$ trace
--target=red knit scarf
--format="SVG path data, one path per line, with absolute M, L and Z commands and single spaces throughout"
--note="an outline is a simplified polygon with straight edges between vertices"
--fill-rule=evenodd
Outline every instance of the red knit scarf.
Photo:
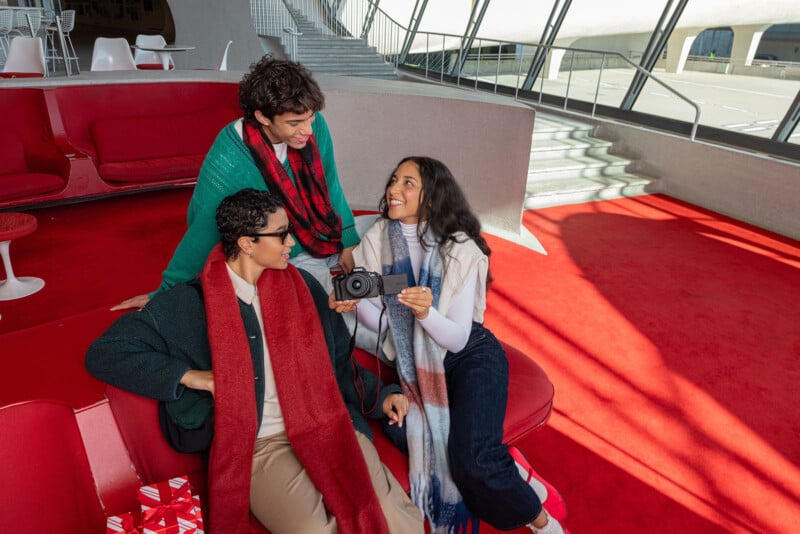
M 287 146 L 287 153 L 290 167 L 295 177 L 294 183 L 283 165 L 277 158 L 272 144 L 259 124 L 243 121 L 243 139 L 263 177 L 269 191 L 280 197 L 293 227 L 293 234 L 310 254 L 315 257 L 326 257 L 340 252 L 342 248 L 342 227 L 341 218 L 332 208 L 324 170 L 315 138 L 311 136 L 303 149 L 299 150 Z
M 267 343 L 279 399 L 289 440 L 296 455 L 323 496 L 326 508 L 336 517 L 339 531 L 345 534 L 389 532 L 351 422 L 337 385 L 314 301 L 301 275 L 291 264 L 286 270 L 266 269 L 257 282 Z M 219 244 L 211 253 L 201 276 L 202 280 L 215 385 L 215 433 L 210 454 L 209 473 L 209 531 L 213 534 L 243 534 L 249 532 L 249 503 L 251 466 L 258 427 L 252 358 L 233 286 L 226 268 L 225 258 Z

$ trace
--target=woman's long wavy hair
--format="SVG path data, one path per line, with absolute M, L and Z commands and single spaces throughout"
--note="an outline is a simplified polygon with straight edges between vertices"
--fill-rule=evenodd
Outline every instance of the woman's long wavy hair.
M 460 242 L 455 233 L 462 232 L 472 239 L 488 258 L 492 251 L 481 234 L 481 226 L 477 216 L 473 213 L 461 188 L 447 166 L 439 160 L 423 156 L 410 156 L 403 159 L 397 164 L 384 189 L 384 193 L 379 204 L 379 209 L 383 218 L 388 218 L 389 205 L 386 199 L 386 192 L 391 184 L 392 176 L 399 166 L 406 162 L 413 162 L 418 168 L 422 183 L 419 204 L 417 234 L 422 247 L 427 248 L 423 236 L 429 227 L 438 240 L 443 261 L 446 259 L 447 252 L 453 243 Z M 487 287 L 493 276 L 487 275 Z

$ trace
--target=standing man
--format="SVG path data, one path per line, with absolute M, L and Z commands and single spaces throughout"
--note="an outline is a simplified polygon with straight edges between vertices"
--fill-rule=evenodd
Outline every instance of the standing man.
M 188 227 L 165 271 L 159 289 L 149 295 L 139 295 L 116 305 L 112 310 L 143 307 L 154 293 L 168 290 L 176 284 L 194 279 L 199 273 L 209 253 L 220 239 L 214 219 L 216 210 L 223 198 L 245 188 L 267 190 L 281 199 L 293 228 L 294 245 L 291 251 L 291 263 L 313 274 L 327 291 L 331 291 L 330 269 L 337 266 L 348 273 L 353 267 L 352 249 L 359 241 L 352 212 L 342 190 L 335 161 L 331 135 L 321 111 L 324 106 L 324 95 L 309 71 L 298 63 L 264 56 L 243 78 L 239 87 L 239 101 L 244 117 L 223 128 L 203 162 L 187 214 Z

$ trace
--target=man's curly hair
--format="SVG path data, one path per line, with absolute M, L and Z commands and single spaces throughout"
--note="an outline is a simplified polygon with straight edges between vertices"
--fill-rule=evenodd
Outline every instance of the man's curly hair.
M 248 188 L 240 191 L 223 199 L 216 211 L 216 220 L 223 252 L 228 260 L 233 260 L 237 258 L 240 250 L 237 242 L 240 237 L 255 234 L 268 225 L 268 216 L 283 207 L 279 198 L 265 191 Z
M 308 111 L 318 112 L 324 108 L 325 99 L 321 90 L 309 71 L 299 63 L 286 60 L 273 59 L 270 55 L 265 55 L 260 61 L 251 65 L 249 73 L 245 74 L 239 85 L 239 103 L 246 121 L 255 122 L 255 112 L 259 111 L 272 121 L 275 116 L 288 112 L 302 114 Z

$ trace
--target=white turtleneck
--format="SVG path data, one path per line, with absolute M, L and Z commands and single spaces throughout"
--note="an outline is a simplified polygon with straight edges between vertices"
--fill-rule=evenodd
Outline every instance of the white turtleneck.
M 458 352 L 465 347 L 471 330 L 475 295 L 478 281 L 478 272 L 477 267 L 471 271 L 463 288 L 454 296 L 446 316 L 442 315 L 432 306 L 426 318 L 418 321 L 425 330 L 437 344 L 451 352 Z M 410 260 L 415 280 L 418 280 L 420 268 L 425 251 L 419 241 L 416 224 L 400 224 L 408 247 Z M 366 299 L 358 308 L 358 320 L 373 331 L 379 331 L 378 322 L 382 306 L 379 298 Z M 384 331 L 387 327 L 387 318 L 383 318 L 380 331 Z

